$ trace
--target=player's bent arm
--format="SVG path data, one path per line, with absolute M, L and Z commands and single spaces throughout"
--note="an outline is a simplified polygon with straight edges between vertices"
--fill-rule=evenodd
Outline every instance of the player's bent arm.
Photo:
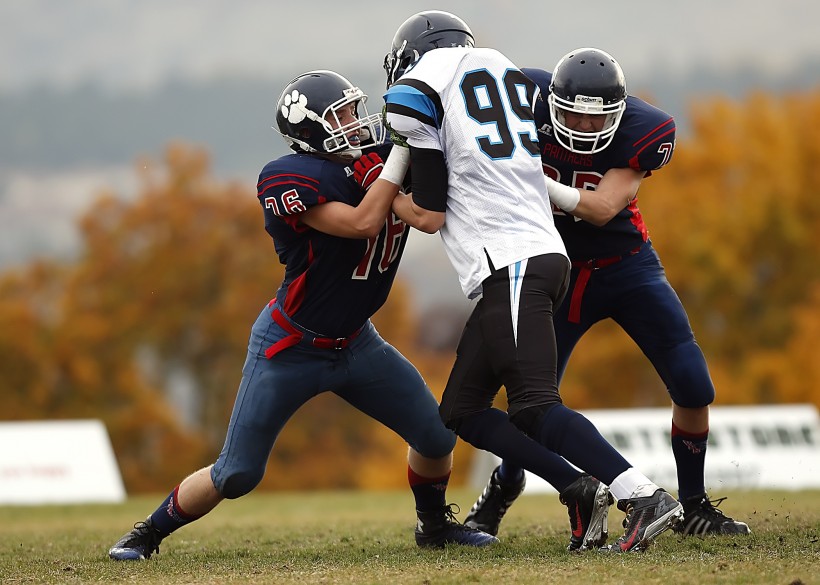
M 377 236 L 383 227 L 388 213 L 409 165 L 410 156 L 407 148 L 393 147 L 377 178 L 371 184 L 366 177 L 357 177 L 357 181 L 366 185 L 366 195 L 356 207 L 337 201 L 331 201 L 311 208 L 301 214 L 300 222 L 314 229 L 339 237 L 368 239 Z M 368 165 L 358 170 L 368 171 L 374 167 Z M 376 161 L 381 162 L 379 158 L 371 160 L 371 164 Z
M 646 171 L 639 171 L 629 168 L 613 168 L 606 172 L 595 190 L 580 189 L 580 198 L 576 207 L 569 213 L 597 226 L 603 226 L 622 210 L 635 198 Z
M 366 239 L 377 236 L 383 227 L 393 199 L 398 191 L 398 185 L 377 178 L 360 204 L 355 207 L 339 201 L 330 201 L 313 207 L 302 213 L 300 217 L 300 222 L 314 229 L 334 236 L 358 239 Z
M 404 222 L 421 231 L 433 234 L 444 225 L 448 188 L 448 172 L 443 152 L 439 149 L 414 146 L 411 138 L 409 149 L 412 170 L 410 194 L 396 197 L 393 204 L 393 211 Z
M 436 232 L 444 225 L 445 217 L 445 212 L 432 211 L 425 209 L 415 204 L 412 194 L 400 193 L 393 201 L 392 209 L 395 214 L 405 223 L 423 232 L 432 234 Z

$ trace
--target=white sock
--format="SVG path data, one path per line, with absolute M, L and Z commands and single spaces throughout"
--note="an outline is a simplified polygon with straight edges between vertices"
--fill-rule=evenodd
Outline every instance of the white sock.
M 615 478 L 610 486 L 610 491 L 617 500 L 651 496 L 659 487 L 637 469 L 630 467 Z

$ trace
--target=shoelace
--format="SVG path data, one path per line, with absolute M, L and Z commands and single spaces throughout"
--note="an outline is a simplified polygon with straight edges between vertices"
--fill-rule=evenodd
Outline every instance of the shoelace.
M 147 523 L 143 521 L 140 521 L 134 524 L 134 529 L 138 531 L 140 535 L 149 538 L 151 547 L 150 552 L 154 552 L 159 553 L 159 544 L 161 541 L 155 529 Z
M 718 509 L 718 506 L 727 499 L 727 497 L 723 497 L 711 500 L 706 497 L 704 497 L 699 504 L 697 511 L 701 511 L 707 515 L 720 519 L 727 519 L 726 515 Z
M 626 505 L 626 515 L 622 523 L 624 529 L 628 528 L 631 518 L 631 516 L 634 510 L 634 505 L 630 503 Z
M 457 524 L 461 525 L 462 523 L 457 519 L 456 514 L 460 513 L 460 506 L 455 503 L 445 504 L 445 517 L 450 521 Z
M 479 530 L 465 525 L 460 522 L 456 516 L 461 511 L 459 505 L 455 503 L 445 505 L 445 516 L 450 522 L 459 526 L 466 531 L 475 532 L 479 532 Z

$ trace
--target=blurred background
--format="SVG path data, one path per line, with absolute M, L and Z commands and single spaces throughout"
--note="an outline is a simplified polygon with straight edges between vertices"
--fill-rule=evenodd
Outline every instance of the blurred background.
M 468 21 L 480 45 L 498 48 L 519 65 L 550 69 L 565 52 L 591 45 L 610 52 L 625 69 L 628 90 L 676 116 L 678 147 L 670 165 L 643 183 L 639 203 L 670 279 L 684 302 L 718 388 L 717 404 L 820 403 L 820 196 L 820 45 L 815 34 L 820 5 L 798 0 L 765 3 L 695 0 L 685 3 L 632 2 L 442 1 L 428 6 L 395 2 L 128 0 L 30 0 L 0 4 L 0 370 L 1 420 L 100 418 L 107 426 L 128 492 L 165 489 L 218 455 L 239 378 L 248 332 L 262 305 L 273 296 L 282 276 L 255 197 L 256 176 L 265 163 L 287 151 L 272 127 L 276 100 L 289 79 L 309 69 L 336 69 L 370 94 L 370 111 L 380 109 L 384 80 L 381 64 L 396 28 L 412 13 L 432 8 L 452 11 Z M 403 442 L 332 396 L 321 396 L 298 413 L 277 442 L 263 488 L 398 487 L 405 485 Z M 438 395 L 442 391 L 469 306 L 436 237 L 413 232 L 393 295 L 376 320 L 381 333 L 415 363 Z M 566 403 L 575 409 L 668 406 L 666 390 L 639 350 L 616 328 L 602 323 L 578 345 L 561 389 Z M 473 450 L 459 444 L 454 481 L 465 478 Z

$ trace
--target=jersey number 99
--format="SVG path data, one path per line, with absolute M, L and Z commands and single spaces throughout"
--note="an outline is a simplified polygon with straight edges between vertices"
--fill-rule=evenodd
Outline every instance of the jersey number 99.
M 503 78 L 503 88 L 506 99 L 502 98 L 498 82 L 486 68 L 467 73 L 460 85 L 468 115 L 480 124 L 495 124 L 500 141 L 493 143 L 487 135 L 476 137 L 480 150 L 493 160 L 506 159 L 511 157 L 515 149 L 516 145 L 509 126 L 507 114 L 508 108 L 520 120 L 532 126 L 532 131 L 518 132 L 517 137 L 524 149 L 532 156 L 539 156 L 533 110 L 533 101 L 536 85 L 520 71 L 513 69 L 507 71 Z

